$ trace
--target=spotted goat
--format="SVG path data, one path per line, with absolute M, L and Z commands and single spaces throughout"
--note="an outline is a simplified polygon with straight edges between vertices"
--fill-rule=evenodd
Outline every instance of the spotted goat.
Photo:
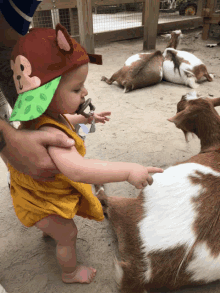
M 186 137 L 189 132 L 194 133 L 200 139 L 201 149 L 198 154 L 183 162 L 174 165 L 168 168 L 162 173 L 153 174 L 153 184 L 144 188 L 137 198 L 109 197 L 105 194 L 103 186 L 96 186 L 96 193 L 102 204 L 104 213 L 111 223 L 117 236 L 121 261 L 116 261 L 116 275 L 121 293 L 165 292 L 178 289 L 187 286 L 195 286 L 209 283 L 220 279 L 220 152 L 220 117 L 214 107 L 220 105 L 220 98 L 211 99 L 207 98 L 198 98 L 195 92 L 185 95 L 177 105 L 177 114 L 168 120 L 175 123 L 176 127 L 182 130 Z
M 146 87 L 151 85 L 159 83 L 162 79 L 163 75 L 162 67 L 163 63 L 163 56 L 161 51 L 158 50 L 152 53 L 141 53 L 133 55 L 127 59 L 123 67 L 118 71 L 112 75 L 110 79 L 109 79 L 104 76 L 100 79 L 110 85 L 115 81 L 121 86 L 124 87 L 124 92 L 126 93 L 133 90 L 140 88 Z M 167 46 L 171 48 L 176 48 L 182 35 L 181 30 L 176 30 L 171 33 L 166 35 L 169 39 Z
M 174 49 L 175 48 L 166 48 L 163 54 L 164 59 L 163 66 L 163 79 L 170 82 L 178 84 L 183 84 L 191 88 L 196 88 L 199 86 L 197 82 L 203 78 L 206 78 L 209 82 L 213 81 L 214 75 L 208 73 L 207 67 L 205 65 L 201 60 L 194 55 L 188 52 Z

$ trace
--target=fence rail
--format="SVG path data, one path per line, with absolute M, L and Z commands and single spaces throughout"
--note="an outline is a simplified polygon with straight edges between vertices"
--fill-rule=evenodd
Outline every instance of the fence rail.
M 36 27 L 50 27 L 54 28 L 58 22 L 65 26 L 71 36 L 79 40 L 89 53 L 94 53 L 94 47 L 97 43 L 144 37 L 144 49 L 153 49 L 155 45 L 157 33 L 161 33 L 176 29 L 185 29 L 202 25 L 203 21 L 201 16 L 204 5 L 204 0 L 198 0 L 197 16 L 185 16 L 179 15 L 179 11 L 162 9 L 158 15 L 159 7 L 164 9 L 164 4 L 159 0 L 95 0 L 44 0 L 39 6 L 34 16 L 32 25 Z M 78 12 L 77 7 L 80 8 Z M 211 20 L 214 21 L 215 17 Z

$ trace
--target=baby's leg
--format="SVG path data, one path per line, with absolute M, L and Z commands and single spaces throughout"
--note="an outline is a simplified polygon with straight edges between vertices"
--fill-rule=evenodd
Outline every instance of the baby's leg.
M 45 233 L 50 236 L 57 241 L 56 253 L 58 261 L 61 267 L 62 271 L 62 278 L 63 282 L 68 283 L 73 283 L 77 282 L 82 283 L 90 283 L 94 278 L 97 271 L 93 268 L 80 265 L 76 267 L 76 248 L 77 228 L 73 220 L 65 219 L 59 216 L 55 215 L 51 215 L 34 224 Z

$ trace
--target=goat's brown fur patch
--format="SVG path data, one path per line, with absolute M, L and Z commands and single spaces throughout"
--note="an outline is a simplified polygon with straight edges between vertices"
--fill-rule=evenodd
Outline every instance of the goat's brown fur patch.
M 171 32 L 171 38 L 169 42 L 168 43 L 166 48 L 172 48 L 176 49 L 179 43 L 180 34 L 182 33 L 176 34 L 175 32 Z
M 197 80 L 200 80 L 204 75 L 207 79 L 207 80 L 211 82 L 213 80 L 212 78 L 209 74 L 205 65 L 204 64 L 200 64 L 200 65 L 194 67 L 192 71 L 196 77 Z
M 181 75 L 180 72 L 180 67 L 181 63 L 191 64 L 188 62 L 190 61 L 188 61 L 183 58 L 177 56 L 178 52 L 171 50 L 167 50 L 167 54 L 165 58 L 165 60 L 169 60 L 173 62 L 174 66 L 174 73 L 176 69 L 178 70 L 180 75 Z
M 193 225 L 194 230 L 197 237 L 196 243 L 205 243 L 209 248 L 213 257 L 217 257 L 220 252 L 220 202 L 220 176 L 215 176 L 211 174 L 203 174 L 197 171 L 196 173 L 198 177 L 191 176 L 191 180 L 193 184 L 199 184 L 203 189 L 202 193 L 197 197 L 192 200 L 195 209 L 197 213 L 197 217 Z M 220 155 L 218 152 L 218 157 L 216 162 L 220 162 Z M 216 171 L 220 172 L 220 167 L 219 165 Z M 208 157 L 208 154 L 205 155 Z

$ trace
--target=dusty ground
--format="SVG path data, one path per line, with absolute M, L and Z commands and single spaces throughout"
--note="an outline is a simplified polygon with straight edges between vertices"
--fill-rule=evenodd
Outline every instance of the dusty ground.
M 186 87 L 164 82 L 154 86 L 124 94 L 122 89 L 115 85 L 110 86 L 100 80 L 102 75 L 109 77 L 124 64 L 125 60 L 133 54 L 142 51 L 142 40 L 132 40 L 108 44 L 97 48 L 95 53 L 103 55 L 103 66 L 91 65 L 87 83 L 88 90 L 98 111 L 105 110 L 112 110 L 111 121 L 105 125 L 97 125 L 96 133 L 88 135 L 86 141 L 88 158 L 95 158 L 112 161 L 136 162 L 148 166 L 156 166 L 165 168 L 174 163 L 188 158 L 199 151 L 199 143 L 197 138 L 191 138 L 189 144 L 185 142 L 183 134 L 171 123 L 166 120 L 176 113 L 176 105 L 182 96 L 191 90 Z M 49 293 L 60 292 L 64 293 L 75 292 L 81 293 L 86 292 L 95 293 L 100 292 L 111 293 L 118 292 L 114 280 L 113 259 L 115 252 L 117 255 L 117 244 L 107 220 L 99 223 L 75 217 L 79 231 L 77 243 L 78 261 L 82 263 L 94 266 L 97 270 L 97 275 L 94 282 L 88 285 L 75 284 L 70 286 L 61 282 L 60 271 L 55 258 L 55 242 L 51 239 L 43 240 L 41 232 L 34 228 L 27 229 L 22 226 L 15 216 L 6 180 L 6 168 L 0 160 L 0 183 L 1 188 L 0 207 L 0 282 L 9 293 Z M 210 83 L 206 82 L 202 83 L 197 91 L 206 96 L 220 97 L 220 48 L 208 48 L 204 45 L 210 42 L 194 38 L 198 31 L 188 32 L 179 48 L 192 52 L 205 62 L 210 72 L 216 75 L 214 82 Z M 127 183 L 107 184 L 107 193 L 111 195 L 134 197 L 138 194 L 137 190 Z M 220 292 L 220 283 L 193 289 L 189 289 L 182 292 Z M 158 36 L 157 48 L 163 50 L 166 43 Z

